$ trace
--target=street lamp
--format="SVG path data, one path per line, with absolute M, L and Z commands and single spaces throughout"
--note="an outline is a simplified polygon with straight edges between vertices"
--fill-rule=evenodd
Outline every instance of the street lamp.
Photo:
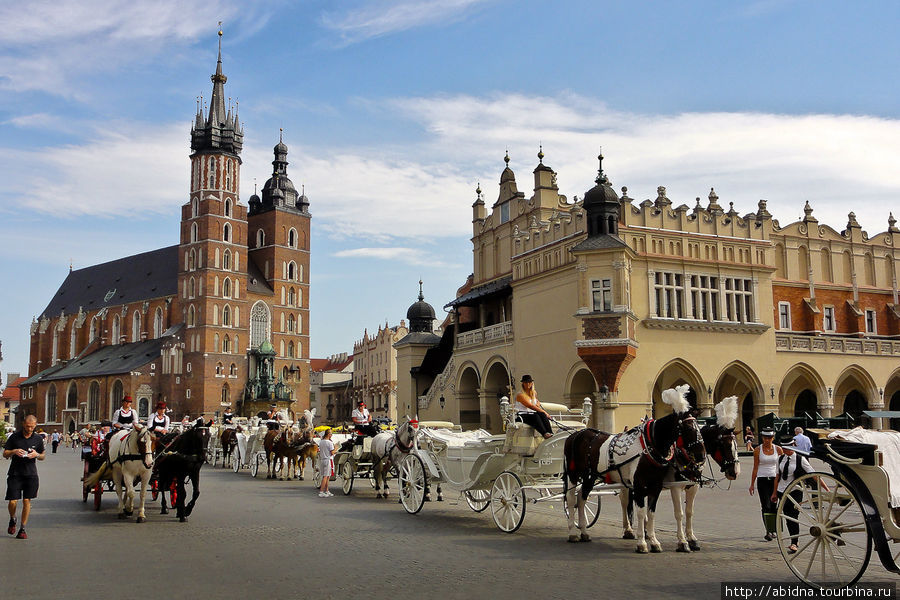
M 446 402 L 445 398 L 442 394 L 439 399 L 439 403 L 442 411 L 443 412 L 445 406 L 445 402 Z

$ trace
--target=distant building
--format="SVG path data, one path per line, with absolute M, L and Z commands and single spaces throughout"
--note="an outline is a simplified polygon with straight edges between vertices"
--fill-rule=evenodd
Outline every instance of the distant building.
M 325 359 L 310 359 L 310 407 L 317 410 L 317 424 L 336 424 L 342 420 L 349 420 L 354 360 L 346 353 L 340 353 Z M 339 420 L 336 415 L 347 415 Z
M 20 401 L 21 394 L 20 385 L 27 378 L 21 377 L 19 373 L 8 373 L 6 387 L 0 395 L 0 421 L 14 425 L 18 425 L 17 412 Z
M 398 343 L 399 403 L 418 401 L 419 418 L 449 419 L 467 426 L 500 431 L 499 398 L 517 392 L 522 375 L 533 375 L 540 400 L 580 406 L 585 397 L 592 398 L 596 427 L 616 432 L 648 415 L 663 414 L 660 391 L 685 382 L 691 386 L 690 400 L 707 416 L 716 401 L 731 395 L 739 396 L 743 426 L 766 413 L 831 417 L 846 414 L 859 421 L 862 410 L 900 410 L 900 310 L 897 276 L 899 230 L 891 214 L 886 231 L 871 236 L 861 230 L 852 211 L 842 231 L 817 223 L 807 202 L 802 220 L 781 226 L 761 201 L 753 212 L 741 214 L 711 190 L 705 205 L 674 205 L 660 186 L 655 199 L 636 202 L 623 186 L 620 197 L 601 168 L 594 185 L 582 199 L 569 200 L 558 192 L 557 175 L 539 156 L 531 197 L 519 191 L 507 155 L 495 202 L 488 208 L 478 187 L 473 208 L 473 274 L 448 306 L 454 312 L 453 335 L 430 348 Z M 876 417 L 873 426 L 889 425 Z
M 308 406 L 310 216 L 308 197 L 297 191 L 287 174 L 287 146 L 280 140 L 274 148 L 273 170 L 258 196 L 255 191 L 245 206 L 239 199 L 243 129 L 235 107 L 226 105 L 220 35 L 219 57 L 208 107 L 198 105 L 191 131 L 189 198 L 182 206 L 178 244 L 72 271 L 32 325 L 29 377 L 22 385 L 24 413 L 37 415 L 41 428 L 71 431 L 110 417 L 124 395 L 131 395 L 141 418 L 146 418 L 158 400 L 165 400 L 178 420 L 184 415 L 213 417 L 229 404 L 242 414 L 253 414 L 274 402 L 297 413 Z
M 386 417 L 395 422 L 409 411 L 407 404 L 398 407 L 397 394 L 397 372 L 396 351 L 392 345 L 407 335 L 408 331 L 405 321 L 401 320 L 400 325 L 390 326 L 386 324 L 378 327 L 377 332 L 371 335 L 365 330 L 362 339 L 353 344 L 353 384 L 351 392 L 351 404 L 336 412 L 335 419 L 350 419 L 350 412 L 359 400 L 365 400 L 372 417 Z

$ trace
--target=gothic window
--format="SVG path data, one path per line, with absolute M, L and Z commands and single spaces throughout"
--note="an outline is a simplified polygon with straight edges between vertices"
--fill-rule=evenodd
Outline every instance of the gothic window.
M 195 296 L 195 280 L 192 276 L 189 280 L 189 292 L 188 297 L 190 298 L 194 298 Z
M 270 313 L 267 305 L 260 301 L 252 306 L 250 317 L 250 325 L 251 331 L 250 336 L 250 349 L 258 348 L 262 342 L 268 340 L 270 331 Z
M 279 356 L 285 356 L 285 342 L 282 340 L 280 343 L 279 352 Z
M 288 294 L 288 305 L 293 306 L 295 306 L 296 299 L 296 295 L 295 290 L 293 287 L 289 289 Z
M 287 279 L 289 280 L 294 281 L 296 277 L 296 264 L 292 261 L 288 263 L 287 272 Z
M 231 270 L 231 255 L 230 251 L 226 249 L 223 255 L 223 259 L 222 268 L 225 270 Z
M 87 420 L 92 422 L 99 421 L 100 399 L 100 387 L 98 382 L 93 381 L 90 386 L 89 391 Z
M 223 364 L 220 362 L 216 364 L 215 370 L 215 374 L 218 375 L 222 375 L 223 373 Z
M 214 334 L 214 346 L 213 351 L 217 353 L 219 351 L 220 339 L 218 333 Z M 221 365 L 220 364 L 217 368 L 217 374 L 221 373 L 220 372 Z
M 208 163 L 208 188 L 215 188 L 215 174 L 216 166 L 214 157 L 210 157 Z
M 291 358 L 294 358 L 294 354 L 295 350 L 294 342 L 293 341 L 288 343 L 288 352 L 287 356 Z
M 195 268 L 196 262 L 196 255 L 194 249 L 189 250 L 188 263 L 188 270 L 192 272 Z
M 192 243 L 197 242 L 198 238 L 198 225 L 196 222 L 191 224 L 190 235 L 190 242 Z
M 285 382 L 288 378 L 288 370 L 287 366 L 284 366 L 282 372 L 282 380 L 285 380 Z
M 191 217 L 194 218 L 198 216 L 199 212 L 199 203 L 198 201 L 195 197 L 191 202 Z
M 303 282 L 304 272 L 303 265 L 301 263 L 298 268 L 298 274 L 297 281 Z
M 232 216 L 232 203 L 231 199 L 226 199 L 224 205 L 224 214 L 227 218 Z M 229 167 L 230 167 L 230 163 L 229 162 Z M 225 184 L 228 185 L 228 183 Z
M 287 319 L 287 331 L 293 333 L 295 330 L 295 319 L 293 315 L 289 315 Z
M 56 422 L 57 408 L 57 392 L 55 384 L 50 384 L 50 385 L 47 391 L 45 411 L 45 422 Z
M 831 251 L 827 248 L 823 248 L 821 251 L 822 275 L 822 279 L 829 282 L 833 281 L 833 275 L 831 257 Z
M 233 266 L 232 268 L 236 271 L 240 269 L 240 266 L 239 253 L 235 251 L 234 256 Z
M 194 305 L 190 305 L 188 312 L 188 327 L 192 327 L 196 325 L 196 317 Z
M 226 277 L 223 282 L 222 291 L 222 295 L 227 298 L 231 296 L 231 283 L 230 279 Z
M 226 170 L 225 189 L 230 191 L 232 183 L 232 161 L 228 160 L 230 161 L 226 161 Z M 226 201 L 226 206 L 225 215 L 230 217 L 230 201 Z
M 122 381 L 117 379 L 114 383 L 110 397 L 110 405 L 108 413 L 108 416 L 111 417 L 115 410 L 120 407 L 122 398 L 124 397 L 124 387 Z
M 219 323 L 219 307 L 215 305 L 213 307 L 213 325 L 218 325 Z
M 76 353 L 76 332 L 74 324 L 70 332 L 69 357 L 70 359 L 75 357 Z
M 256 245 L 258 248 L 264 246 L 265 244 L 265 234 L 263 230 L 259 229 L 258 231 L 257 229 L 256 241 Z
M 76 409 L 78 406 L 78 392 L 77 387 L 74 381 L 70 385 L 68 389 L 66 401 L 66 409 Z
M 231 345 L 231 340 L 229 336 L 225 335 L 223 339 L 223 346 L 222 351 L 225 353 L 231 353 L 232 350 Z
M 133 313 L 132 322 L 132 331 L 131 342 L 139 342 L 141 339 L 141 316 L 139 311 L 135 310 Z
M 54 331 L 52 341 L 52 357 L 51 364 L 54 365 L 57 363 L 58 359 L 59 334 L 58 330 L 54 328 Z
M 231 309 L 227 304 L 223 309 L 223 313 L 222 322 L 223 326 L 227 327 L 231 326 Z
M 237 368 L 235 363 L 231 363 L 229 371 L 229 375 L 234 376 L 238 375 L 237 374 Z
M 234 337 L 233 346 L 235 352 L 240 352 L 239 336 L 235 335 Z M 235 321 L 236 325 L 238 325 L 238 320 L 236 314 Z
M 227 223 L 226 223 L 223 228 L 223 241 L 228 242 L 232 241 L 231 240 L 231 225 Z
M 288 234 L 288 246 L 291 248 L 296 248 L 297 244 L 297 233 L 295 229 L 291 228 Z
M 229 385 L 225 384 L 222 389 L 221 398 L 221 402 L 224 403 L 229 402 Z
M 234 327 L 240 327 L 240 321 L 239 314 L 240 316 L 239 307 L 236 306 L 234 309 L 233 314 L 232 322 Z M 235 286 L 235 290 L 236 292 L 236 288 Z
M 121 332 L 119 315 L 118 314 L 113 317 L 111 332 L 111 337 L 110 344 L 119 344 L 120 330 Z
M 163 315 L 161 307 L 157 307 L 154 318 L 154 339 L 161 337 L 163 332 Z

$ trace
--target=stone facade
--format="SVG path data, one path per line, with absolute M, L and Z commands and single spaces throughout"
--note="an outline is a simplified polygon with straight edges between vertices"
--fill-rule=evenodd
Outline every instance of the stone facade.
M 399 325 L 391 326 L 387 324 L 378 327 L 377 332 L 371 335 L 365 329 L 363 338 L 354 343 L 353 352 L 353 384 L 350 396 L 352 402 L 334 414 L 336 420 L 349 420 L 350 414 L 359 400 L 364 400 L 373 418 L 378 417 L 386 417 L 395 422 L 407 413 L 407 405 L 398 406 L 397 393 L 397 364 L 396 351 L 392 346 L 409 332 L 406 323 L 402 319 Z M 410 408 L 414 409 L 414 402 Z

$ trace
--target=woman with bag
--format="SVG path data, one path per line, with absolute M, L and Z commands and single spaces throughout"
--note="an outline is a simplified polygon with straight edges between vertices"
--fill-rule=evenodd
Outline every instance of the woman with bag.
M 775 431 L 767 427 L 761 431 L 763 443 L 754 449 L 754 463 L 749 490 L 750 495 L 754 495 L 754 486 L 758 489 L 763 521 L 766 529 L 765 540 L 770 542 L 775 536 L 775 522 L 776 518 L 774 496 L 776 492 L 775 485 L 778 468 L 778 460 L 782 453 L 781 447 L 774 445 Z

